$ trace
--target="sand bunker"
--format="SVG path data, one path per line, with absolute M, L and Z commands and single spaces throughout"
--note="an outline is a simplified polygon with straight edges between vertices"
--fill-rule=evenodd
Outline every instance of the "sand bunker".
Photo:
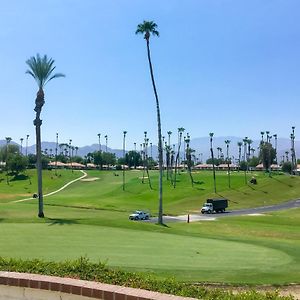
M 89 178 L 85 178 L 81 179 L 81 181 L 86 182 L 92 182 L 97 180 L 101 178 L 95 177 L 91 177 Z

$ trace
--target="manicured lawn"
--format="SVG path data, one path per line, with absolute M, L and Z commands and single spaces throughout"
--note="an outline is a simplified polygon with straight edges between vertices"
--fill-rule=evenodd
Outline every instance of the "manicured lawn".
M 37 183 L 36 170 L 29 169 L 16 180 L 13 177 L 9 176 L 9 184 L 7 184 L 7 179 L 5 173 L 0 173 L 0 203 L 3 203 L 11 201 L 30 197 L 37 192 Z M 55 171 L 43 170 L 43 189 L 45 194 L 58 189 L 65 183 L 74 179 L 83 175 L 78 171 L 74 171 L 73 173 L 69 170 L 59 170 L 55 176 Z
M 165 178 L 164 183 L 164 213 L 174 215 L 190 212 L 198 212 L 205 200 L 210 197 L 225 197 L 229 199 L 229 206 L 233 209 L 261 206 L 275 204 L 283 201 L 297 198 L 300 194 L 300 177 L 294 177 L 283 175 L 275 175 L 271 178 L 262 172 L 248 174 L 248 179 L 254 174 L 258 181 L 258 185 L 245 185 L 243 172 L 233 172 L 231 178 L 232 188 L 228 190 L 227 176 L 226 172 L 217 172 L 217 180 L 218 194 L 213 194 L 213 186 L 212 175 L 210 171 L 194 172 L 194 177 L 197 182 L 192 188 L 189 177 L 185 172 L 180 174 L 176 189 Z M 154 215 L 156 214 L 158 205 L 158 193 L 157 189 L 158 181 L 158 176 L 157 172 L 151 172 L 151 177 L 153 185 L 153 190 L 150 189 L 147 183 L 142 184 L 141 179 L 142 175 L 142 171 L 131 171 L 126 173 L 126 189 L 122 192 L 122 179 L 121 172 L 94 171 L 88 171 L 89 178 L 98 178 L 94 181 L 82 181 L 78 182 L 63 192 L 46 199 L 46 204 L 78 206 L 91 207 L 115 211 L 125 211 L 127 212 L 138 209 L 143 209 L 148 210 Z
M 45 219 L 36 218 L 37 208 L 36 200 L 19 203 L 0 201 L 0 257 L 40 258 L 58 261 L 86 256 L 94 261 L 105 261 L 110 266 L 142 272 L 150 272 L 160 277 L 173 276 L 182 281 L 216 282 L 250 284 L 281 284 L 300 281 L 300 210 L 296 209 L 283 212 L 277 212 L 263 216 L 229 217 L 210 222 L 184 223 L 171 223 L 164 227 L 149 223 L 128 221 L 128 212 L 138 208 L 148 209 L 155 214 L 157 207 L 157 189 L 151 191 L 147 185 L 141 183 L 141 172 L 134 171 L 126 173 L 126 191 L 122 192 L 122 176 L 115 176 L 113 172 L 89 171 L 89 178 L 99 178 L 94 181 L 81 181 L 74 183 L 58 194 L 45 198 Z M 299 178 L 282 175 L 270 178 L 262 173 L 257 175 L 258 186 L 244 186 L 243 175 L 235 172 L 232 176 L 232 184 L 235 190 L 227 190 L 227 175 L 222 173 L 217 177 L 220 194 L 229 196 L 231 207 L 236 208 L 269 204 L 296 198 L 300 195 Z M 212 195 L 211 172 L 194 173 L 195 180 L 204 182 L 191 187 L 187 174 L 180 175 L 176 190 L 165 182 L 165 208 L 167 213 L 175 214 L 198 209 L 206 198 Z M 61 185 L 82 173 L 65 172 L 61 177 Z M 56 179 L 51 179 L 50 171 L 49 178 L 45 180 L 50 191 L 59 185 Z M 157 177 L 153 172 L 153 182 L 156 187 Z M 11 199 L 16 199 L 19 186 Z M 5 187 L 2 181 L 0 190 Z

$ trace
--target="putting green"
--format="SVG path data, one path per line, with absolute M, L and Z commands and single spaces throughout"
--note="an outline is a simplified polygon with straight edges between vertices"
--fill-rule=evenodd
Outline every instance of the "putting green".
M 95 261 L 107 261 L 107 265 L 132 268 L 139 270 L 170 270 L 213 271 L 246 270 L 267 271 L 274 270 L 283 265 L 289 264 L 292 258 L 282 251 L 252 244 L 222 240 L 144 231 L 88 225 L 70 224 L 59 225 L 59 223 L 45 224 L 31 224 L 1 223 L 0 228 L 0 256 L 20 258 L 42 258 L 46 260 L 62 260 L 78 258 L 80 256 L 85 256 Z

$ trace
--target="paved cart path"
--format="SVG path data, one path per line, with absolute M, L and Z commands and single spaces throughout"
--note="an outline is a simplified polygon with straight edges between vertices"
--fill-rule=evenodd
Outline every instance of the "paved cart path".
M 63 186 L 57 190 L 54 191 L 47 194 L 43 195 L 43 197 L 47 197 L 57 193 L 63 190 L 70 185 L 86 177 L 87 175 L 88 174 L 84 171 L 82 170 L 78 170 L 83 173 L 83 176 L 82 176 L 67 183 Z M 27 201 L 35 199 L 36 198 L 31 197 L 29 198 L 28 198 L 12 201 L 12 203 L 15 203 Z
M 224 213 L 204 214 L 198 213 L 194 213 L 189 215 L 189 222 L 202 221 L 212 221 L 218 218 L 232 216 L 246 215 L 253 216 L 262 214 L 274 211 L 284 210 L 294 208 L 300 208 L 300 199 L 295 199 L 297 200 L 293 200 L 279 204 L 275 205 L 253 208 L 237 210 L 229 210 Z M 165 223 L 172 222 L 187 222 L 188 218 L 188 215 L 182 215 L 178 216 L 164 216 L 163 218 Z M 156 218 L 151 218 L 151 220 L 144 222 L 156 222 L 159 220 Z

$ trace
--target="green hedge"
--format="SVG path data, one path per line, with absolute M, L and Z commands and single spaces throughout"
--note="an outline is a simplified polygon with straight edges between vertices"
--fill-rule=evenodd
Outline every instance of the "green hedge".
M 273 292 L 264 294 L 253 291 L 242 292 L 237 294 L 219 288 L 213 289 L 208 289 L 197 285 L 181 283 L 173 279 L 168 279 L 160 280 L 151 275 L 141 274 L 108 268 L 104 263 L 92 263 L 87 258 L 83 257 L 73 261 L 57 262 L 48 262 L 40 260 L 28 260 L 6 259 L 0 257 L 0 271 L 22 272 L 73 278 L 92 281 L 96 281 L 104 283 L 120 285 L 129 287 L 138 288 L 186 297 L 190 297 L 208 300 L 280 300 L 290 300 L 294 297 L 280 297 L 277 292 Z

